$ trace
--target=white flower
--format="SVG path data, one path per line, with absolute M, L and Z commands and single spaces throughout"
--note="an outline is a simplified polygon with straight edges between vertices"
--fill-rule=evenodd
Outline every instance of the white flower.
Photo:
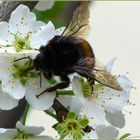
M 32 61 L 26 59 L 16 62 L 13 61 L 17 59 L 23 57 L 30 56 L 33 60 L 37 53 L 39 52 L 34 50 L 31 50 L 19 52 L 18 53 L 12 48 L 14 47 L 9 47 L 7 48 L 1 48 L 0 51 L 0 78 L 2 82 L 2 90 L 17 100 L 22 99 L 25 95 L 25 97 L 29 103 L 33 108 L 38 109 L 44 110 L 49 108 L 51 107 L 53 103 L 53 99 L 55 98 L 55 92 L 53 92 L 46 94 L 43 95 L 38 98 L 35 96 L 45 90 L 46 88 L 52 86 L 43 78 L 42 77 L 41 84 L 41 88 L 40 85 L 40 78 L 37 72 L 33 69 L 28 71 L 29 68 L 32 67 Z M 5 51 L 6 49 L 6 53 Z
M 90 124 L 91 126 L 95 126 L 99 124 L 106 124 L 106 120 L 105 118 L 106 112 L 113 113 L 115 113 L 121 111 L 122 109 L 126 104 L 129 99 L 130 92 L 132 85 L 132 84 L 130 80 L 124 76 L 120 76 L 116 78 L 119 84 L 120 84 L 123 89 L 122 91 L 118 91 L 105 86 L 100 84 L 97 84 L 93 87 L 94 89 L 92 94 L 86 97 L 85 97 L 83 93 L 88 87 L 87 86 L 85 90 L 83 84 L 88 84 L 82 79 L 78 77 L 74 77 L 74 78 L 72 82 L 73 89 L 75 94 L 81 102 L 82 104 L 82 106 L 80 110 L 80 115 L 84 115 L 88 117 L 90 120 Z M 111 71 L 111 66 L 107 66 L 109 71 L 110 69 Z M 112 62 L 109 63 L 112 65 Z
M 5 129 L 1 128 L 0 131 L 0 138 L 7 138 L 14 139 L 12 138 L 17 139 L 27 139 L 38 138 L 42 138 L 42 136 L 38 136 L 44 131 L 44 128 L 43 127 L 31 126 L 25 126 L 23 125 L 19 122 L 17 122 L 16 125 L 16 129 Z M 51 140 L 49 139 L 53 139 L 52 138 L 48 136 L 44 136 L 43 138 Z
M 29 103 L 33 108 L 38 109 L 44 110 L 49 108 L 53 103 L 53 99 L 55 98 L 55 94 L 54 92 L 40 96 L 39 98 L 36 98 L 36 94 L 40 93 L 48 87 L 52 86 L 51 85 L 47 83 L 45 79 L 42 80 L 42 87 L 40 87 L 40 79 L 38 73 L 34 70 L 36 69 L 29 70 L 33 65 L 33 61 L 29 60 L 30 59 L 25 59 L 21 61 L 13 62 L 16 60 L 20 58 L 27 57 L 31 57 L 29 58 L 34 59 L 39 52 L 40 51 L 37 51 L 40 47 L 46 45 L 50 39 L 51 40 L 55 35 L 59 35 L 63 33 L 64 27 L 56 30 L 55 29 L 54 25 L 50 22 L 46 24 L 40 21 L 36 21 L 36 17 L 34 13 L 30 12 L 29 8 L 27 6 L 23 5 L 19 5 L 11 14 L 10 18 L 9 23 L 5 22 L 1 22 L 0 25 L 0 44 L 4 46 L 5 47 L 0 48 L 0 79 L 2 82 L 2 90 L 11 97 L 12 97 L 17 100 L 22 99 L 25 95 L 25 97 Z M 34 101 L 34 99 L 36 101 L 36 105 Z
M 11 14 L 11 16 L 9 22 L 10 23 L 5 22 L 1 22 L 0 25 L 0 44 L 4 46 L 13 46 L 17 51 L 33 49 L 39 49 L 42 45 L 46 45 L 48 41 L 54 37 L 55 35 L 55 28 L 53 24 L 49 21 L 47 25 L 41 21 L 36 21 L 36 17 L 34 13 L 30 12 L 29 8 L 27 6 L 23 5 L 19 5 Z

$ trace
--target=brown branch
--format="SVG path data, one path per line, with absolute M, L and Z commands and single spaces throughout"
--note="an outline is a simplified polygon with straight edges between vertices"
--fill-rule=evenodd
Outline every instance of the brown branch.
M 62 121 L 62 117 L 67 115 L 69 111 L 67 110 L 69 109 L 65 108 L 55 97 L 54 102 L 52 106 L 53 110 L 54 109 L 56 113 L 57 120 L 60 122 Z
M 14 128 L 16 123 L 20 118 L 24 110 L 26 102 L 25 99 L 23 99 L 19 102 L 19 106 L 9 111 L 1 111 L 0 114 L 0 128 Z M 10 17 L 11 13 L 18 5 L 22 4 L 26 5 L 31 9 L 33 9 L 37 2 L 38 1 L 3 1 L 0 5 L 0 21 L 8 21 Z

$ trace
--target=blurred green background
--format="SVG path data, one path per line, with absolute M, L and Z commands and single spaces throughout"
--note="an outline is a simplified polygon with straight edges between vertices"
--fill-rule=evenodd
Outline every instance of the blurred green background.
M 78 6 L 79 2 L 80 1 L 57 1 L 49 0 L 47 1 L 43 1 L 39 2 L 37 6 L 33 9 L 33 11 L 36 15 L 38 20 L 41 20 L 47 23 L 50 19 L 52 21 L 56 28 L 64 26 L 66 26 L 72 15 L 74 9 Z

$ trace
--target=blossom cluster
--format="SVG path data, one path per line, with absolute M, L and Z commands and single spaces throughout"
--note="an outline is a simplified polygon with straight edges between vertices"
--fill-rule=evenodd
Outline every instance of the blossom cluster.
M 47 111 L 52 110 L 48 113 L 51 114 L 58 119 L 58 123 L 52 127 L 58 132 L 60 139 L 84 139 L 103 138 L 108 139 L 114 138 L 118 136 L 119 132 L 118 128 L 123 128 L 125 124 L 123 109 L 129 100 L 130 92 L 132 85 L 131 81 L 125 76 L 121 75 L 116 78 L 118 82 L 121 86 L 123 90 L 122 91 L 118 91 L 101 84 L 97 83 L 93 86 L 92 94 L 90 87 L 88 83 L 84 78 L 78 75 L 72 76 L 71 86 L 67 89 L 59 92 L 55 91 L 46 93 L 38 97 L 36 96 L 54 83 L 46 79 L 39 72 L 32 68 L 33 66 L 33 60 L 39 53 L 40 47 L 46 45 L 53 37 L 57 35 L 61 35 L 65 28 L 63 27 L 56 30 L 51 20 L 47 24 L 41 21 L 37 21 L 35 14 L 31 12 L 27 6 L 23 5 L 19 5 L 11 14 L 9 22 L 0 22 L 0 46 L 1 44 L 0 53 L 0 79 L 1 83 L 0 88 L 0 110 L 10 110 L 18 106 L 19 99 L 25 98 L 29 106 L 37 110 Z M 18 138 L 25 139 L 29 138 L 38 137 L 44 129 L 43 127 L 31 127 L 27 126 L 23 123 L 17 122 L 15 129 L 9 129 L 7 130 L 3 128 L 0 129 L 0 137 L 7 138 Z M 51 108 L 54 104 L 54 100 L 57 100 L 67 111 L 62 113 L 66 114 L 63 116 L 58 116 L 61 114 L 53 113 L 56 111 Z M 111 70 L 115 59 L 112 59 L 105 67 L 106 70 L 111 73 Z M 48 139 L 52 139 L 51 137 L 47 136 L 40 136 Z

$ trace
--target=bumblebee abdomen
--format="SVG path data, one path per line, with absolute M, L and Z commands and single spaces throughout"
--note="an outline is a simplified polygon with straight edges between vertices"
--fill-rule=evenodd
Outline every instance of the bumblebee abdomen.
M 88 42 L 86 40 L 82 40 L 80 44 L 81 50 L 83 54 L 84 57 L 89 58 L 94 58 L 94 54 L 92 49 Z

